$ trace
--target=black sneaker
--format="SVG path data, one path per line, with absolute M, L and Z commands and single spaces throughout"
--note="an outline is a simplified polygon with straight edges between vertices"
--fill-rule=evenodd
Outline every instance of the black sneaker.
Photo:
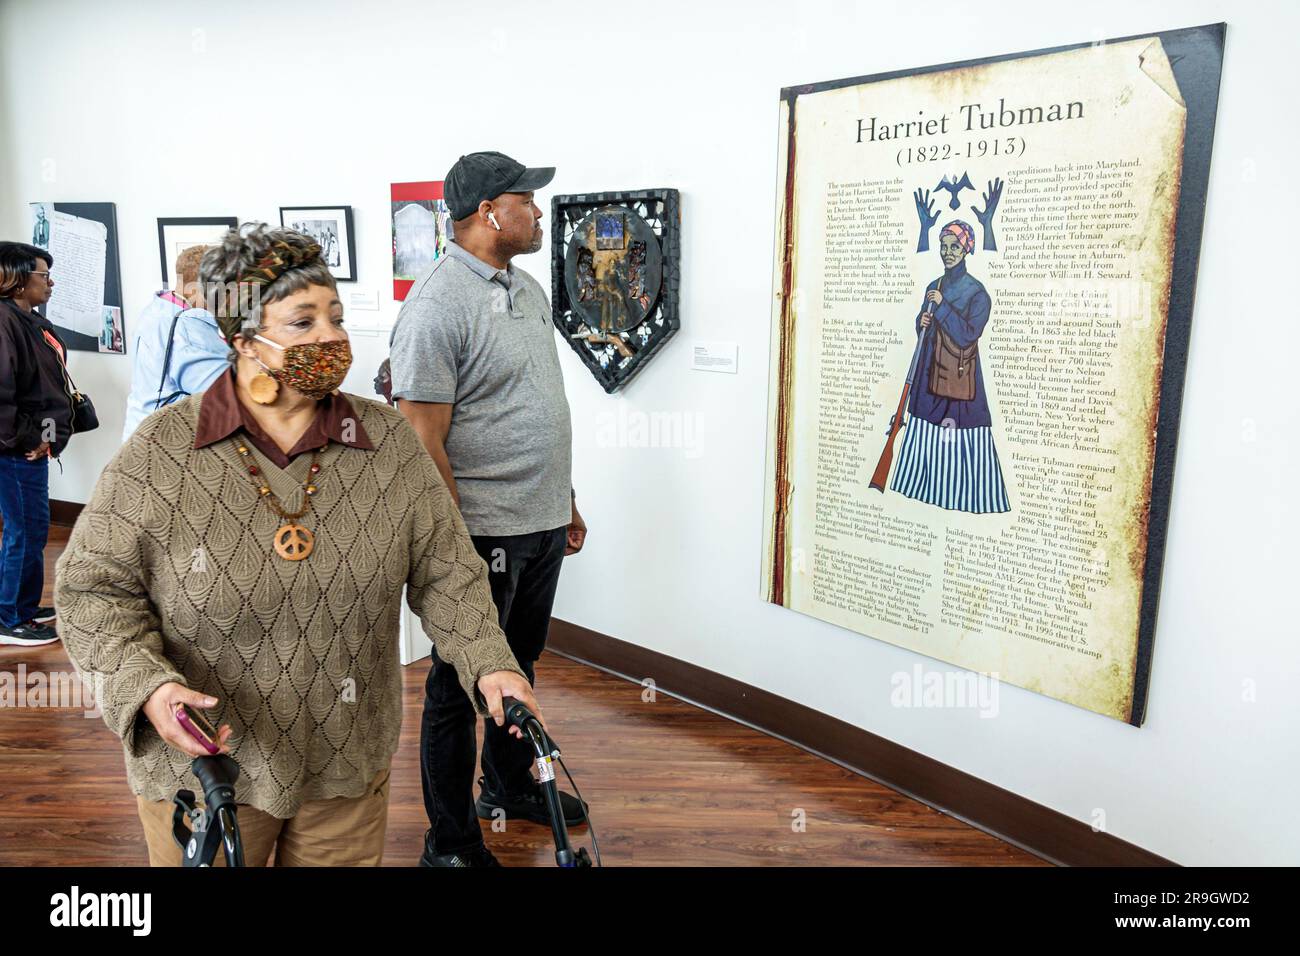
M 472 850 L 465 850 L 454 853 L 434 854 L 430 839 L 430 832 L 426 830 L 425 847 L 417 865 L 421 867 L 501 867 L 500 863 L 486 846 L 482 845 Z
M 54 607 L 38 607 L 36 614 L 32 617 L 35 622 L 44 624 L 54 620 L 56 617 L 56 613 Z
M 20 646 L 33 646 L 49 644 L 58 641 L 58 635 L 55 629 L 33 621 L 11 627 L 0 627 L 0 644 Z
M 501 795 L 494 793 L 487 788 L 485 778 L 479 777 L 481 794 L 475 805 L 479 819 L 489 820 L 494 819 L 493 811 L 500 809 L 504 811 L 506 818 L 518 818 L 549 826 L 551 822 L 549 810 L 540 783 L 533 781 L 531 788 L 519 794 Z M 560 790 L 560 801 L 566 827 L 573 827 L 586 823 L 585 811 L 587 804 L 572 795 Z

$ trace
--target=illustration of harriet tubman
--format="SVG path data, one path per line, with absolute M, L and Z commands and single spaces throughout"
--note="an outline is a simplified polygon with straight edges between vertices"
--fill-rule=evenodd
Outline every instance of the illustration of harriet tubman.
M 917 334 L 924 334 L 909 402 L 903 445 L 890 488 L 911 498 L 946 509 L 977 513 L 1009 512 L 1010 506 L 992 432 L 992 423 L 979 360 L 978 342 L 990 318 L 991 300 L 982 283 L 967 273 L 966 258 L 974 249 L 974 231 L 969 224 L 955 219 L 941 229 L 939 251 L 945 270 L 943 276 L 929 284 L 916 322 Z

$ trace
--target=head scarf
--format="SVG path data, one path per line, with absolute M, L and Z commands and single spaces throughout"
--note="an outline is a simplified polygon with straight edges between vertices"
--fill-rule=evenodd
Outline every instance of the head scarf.
M 230 295 L 230 290 L 220 297 L 214 310 L 220 330 L 227 342 L 231 342 L 252 313 L 254 301 L 254 288 L 260 289 L 273 283 L 288 271 L 311 263 L 320 259 L 321 247 L 315 242 L 300 248 L 278 239 L 272 245 L 268 252 L 237 276 L 237 296 Z
M 949 234 L 956 236 L 967 254 L 973 254 L 974 246 L 974 231 L 970 225 L 960 220 L 955 220 L 942 227 L 940 235 Z

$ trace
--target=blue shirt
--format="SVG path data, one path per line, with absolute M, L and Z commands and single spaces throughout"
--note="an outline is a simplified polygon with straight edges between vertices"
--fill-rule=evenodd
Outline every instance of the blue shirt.
M 202 309 L 186 308 L 168 292 L 155 294 L 136 320 L 131 388 L 128 399 L 123 437 L 124 443 L 144 419 L 158 408 L 191 394 L 203 391 L 222 373 L 231 367 L 227 358 L 229 350 L 211 313 Z M 177 318 L 168 375 L 163 381 L 163 365 L 173 318 Z

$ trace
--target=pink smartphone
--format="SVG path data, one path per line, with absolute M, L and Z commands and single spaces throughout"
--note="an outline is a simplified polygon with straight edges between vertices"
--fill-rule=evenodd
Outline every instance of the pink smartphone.
M 215 755 L 220 753 L 220 747 L 217 742 L 219 735 L 210 722 L 200 713 L 182 702 L 175 711 L 175 716 L 178 722 L 210 754 Z

